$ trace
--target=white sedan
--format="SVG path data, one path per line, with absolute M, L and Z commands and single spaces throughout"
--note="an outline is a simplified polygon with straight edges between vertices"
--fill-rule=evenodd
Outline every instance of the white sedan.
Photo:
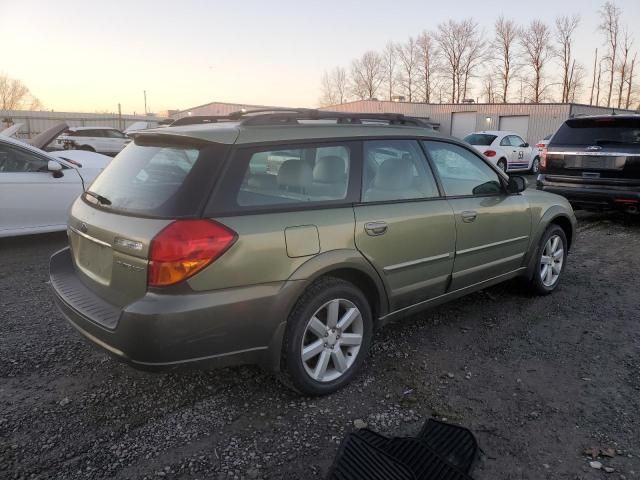
M 538 174 L 540 161 L 538 150 L 533 148 L 515 132 L 503 131 L 483 131 L 469 134 L 463 139 L 505 172 L 518 171 L 529 171 L 534 174 Z
M 49 153 L 36 147 L 45 145 L 48 130 L 34 139 L 28 144 L 22 141 L 0 135 L 0 237 L 5 237 L 65 230 L 69 208 L 75 199 L 87 188 L 110 161 L 111 157 L 90 152 L 71 150 Z M 60 133 L 50 128 L 51 141 Z

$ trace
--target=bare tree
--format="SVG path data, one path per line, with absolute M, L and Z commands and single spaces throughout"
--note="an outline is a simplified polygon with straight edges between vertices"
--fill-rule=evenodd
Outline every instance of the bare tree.
M 598 62 L 598 50 L 596 47 L 595 52 L 593 70 L 593 78 L 591 87 L 591 91 L 589 103 L 591 105 L 593 105 L 594 88 L 595 88 L 597 66 Z
M 599 105 L 600 103 L 600 91 L 601 83 L 602 65 L 604 60 L 601 60 L 598 65 L 598 70 L 596 84 L 596 98 L 595 105 Z
M 571 73 L 570 78 L 570 82 L 568 86 L 567 94 L 565 102 L 572 103 L 576 101 L 576 99 L 580 97 L 583 85 L 583 81 L 585 77 L 586 71 L 585 67 L 574 59 L 571 66 L 570 71 Z
M 486 44 L 483 38 L 483 34 L 479 29 L 477 23 L 470 19 L 463 21 L 462 37 L 467 40 L 465 49 L 462 58 L 461 80 L 457 83 L 462 86 L 462 99 L 466 99 L 468 90 L 469 80 L 475 76 L 476 69 L 486 56 L 485 46 Z
M 42 105 L 39 99 L 32 95 L 28 87 L 20 80 L 11 78 L 4 74 L 0 74 L 0 110 L 19 110 L 23 109 L 32 110 L 42 109 Z
M 439 24 L 434 37 L 437 43 L 443 59 L 443 70 L 450 81 L 450 98 L 453 103 L 457 103 L 465 96 L 468 86 L 468 82 L 483 55 L 484 43 L 476 22 L 472 19 L 467 19 L 460 22 L 449 20 L 448 22 Z
M 623 99 L 623 92 L 625 85 L 628 72 L 629 64 L 628 66 L 630 52 L 633 44 L 633 40 L 630 35 L 628 31 L 625 30 L 624 43 L 621 49 L 621 54 L 618 68 L 620 76 L 618 93 L 618 97 L 617 108 L 621 108 L 622 103 Z
M 348 98 L 348 77 L 346 69 L 343 67 L 338 66 L 333 69 L 332 74 L 332 78 L 333 84 L 335 91 L 337 103 L 342 104 L 346 102 Z
M 553 54 L 551 43 L 551 35 L 549 27 L 540 20 L 533 20 L 528 27 L 521 32 L 520 39 L 520 43 L 524 51 L 525 57 L 527 61 L 527 66 L 531 71 L 532 76 L 526 80 L 531 92 L 531 101 L 535 103 L 539 103 L 544 100 L 546 91 L 549 85 L 545 83 L 544 73 L 543 69 Z
M 508 102 L 508 91 L 510 82 L 516 72 L 517 65 L 516 62 L 516 43 L 518 36 L 518 28 L 515 21 L 500 16 L 495 23 L 495 37 L 491 45 L 493 50 L 496 54 L 500 69 L 501 93 L 501 100 L 504 104 Z M 486 79 L 485 81 L 485 91 L 486 89 Z
M 490 75 L 486 75 L 483 82 L 483 93 L 486 99 L 486 103 L 496 103 L 496 97 L 497 95 L 496 88 L 493 77 Z
M 360 99 L 371 99 L 376 98 L 377 93 L 384 79 L 384 65 L 382 57 L 377 53 L 373 51 L 368 51 L 363 54 L 361 58 L 353 60 L 351 68 L 353 94 Z
M 605 42 L 608 46 L 608 53 L 606 57 L 609 73 L 609 85 L 607 99 L 607 106 L 611 106 L 611 102 L 616 66 L 620 29 L 620 18 L 623 11 L 611 1 L 607 1 L 603 6 L 599 12 L 601 18 L 601 22 L 598 28 L 605 36 Z
M 637 57 L 637 51 L 630 63 L 629 72 L 627 78 L 627 93 L 625 105 L 625 109 L 629 109 L 631 102 L 631 96 L 632 88 L 634 73 L 634 68 L 636 63 Z
M 324 71 L 321 78 L 321 93 L 320 97 L 319 102 L 321 106 L 326 106 L 335 105 L 337 102 L 337 94 L 334 87 L 331 77 L 330 73 L 328 71 Z
M 419 71 L 421 77 L 420 84 L 422 88 L 422 97 L 425 103 L 431 103 L 435 85 L 435 76 L 438 68 L 437 61 L 438 54 L 436 45 L 432 36 L 429 32 L 425 31 L 418 36 L 416 43 L 418 50 Z
M 399 45 L 397 51 L 399 63 L 399 71 L 398 80 L 406 97 L 409 102 L 415 101 L 415 95 L 417 87 L 417 77 L 419 73 L 419 59 L 418 46 L 416 40 L 412 37 L 411 37 L 403 44 Z
M 385 80 L 384 82 L 388 90 L 388 101 L 393 99 L 396 83 L 398 57 L 397 53 L 398 47 L 393 41 L 389 41 L 384 48 L 382 55 L 384 62 L 384 70 Z
M 565 15 L 556 18 L 555 23 L 555 40 L 557 47 L 556 54 L 561 63 L 562 73 L 562 90 L 561 101 L 564 103 L 568 102 L 574 82 L 575 70 L 575 59 L 573 55 L 573 36 L 580 22 L 580 16 L 576 14 L 570 17 Z

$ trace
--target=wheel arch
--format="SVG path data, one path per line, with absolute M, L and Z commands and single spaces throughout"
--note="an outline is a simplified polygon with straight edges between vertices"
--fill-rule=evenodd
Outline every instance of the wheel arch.
M 557 205 L 548 209 L 541 218 L 536 229 L 535 233 L 532 237 L 531 247 L 525 265 L 527 265 L 527 277 L 531 278 L 535 269 L 536 261 L 540 246 L 540 240 L 550 225 L 558 225 L 566 234 L 568 251 L 573 244 L 575 236 L 575 221 L 571 219 L 570 215 L 561 206 Z

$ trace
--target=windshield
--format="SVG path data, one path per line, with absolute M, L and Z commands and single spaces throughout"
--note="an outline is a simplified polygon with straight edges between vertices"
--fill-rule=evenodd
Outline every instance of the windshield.
M 482 146 L 490 146 L 497 137 L 496 135 L 486 134 L 470 134 L 463 139 L 471 145 Z
M 86 201 L 98 207 L 121 212 L 145 216 L 165 218 L 185 217 L 197 215 L 215 178 L 215 174 L 226 149 L 221 144 L 204 147 L 163 143 L 141 144 L 142 140 L 137 140 L 122 151 L 93 183 L 84 197 Z
M 553 145 L 580 145 L 584 146 L 601 145 L 620 145 L 629 144 L 636 145 L 640 144 L 640 118 L 618 118 L 613 117 L 595 118 L 578 118 L 567 120 L 553 137 L 552 142 Z

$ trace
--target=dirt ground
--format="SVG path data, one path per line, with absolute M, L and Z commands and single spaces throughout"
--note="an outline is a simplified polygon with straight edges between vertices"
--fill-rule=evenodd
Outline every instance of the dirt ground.
M 559 290 L 549 297 L 531 297 L 519 283 L 506 283 L 390 326 L 379 332 L 365 369 L 351 386 L 331 396 L 317 399 L 301 398 L 285 390 L 273 377 L 256 368 L 245 367 L 209 372 L 153 374 L 134 371 L 88 345 L 57 313 L 48 287 L 48 256 L 66 244 L 63 234 L 0 241 L 0 478 L 68 479 L 72 478 L 287 479 L 323 478 L 342 438 L 360 419 L 375 430 L 388 435 L 414 435 L 428 417 L 445 418 L 473 429 L 482 451 L 472 475 L 476 479 L 640 479 L 640 220 L 615 215 L 579 213 L 579 233 Z M 615 457 L 599 459 L 613 474 L 591 468 L 583 450 L 591 446 L 616 449 Z

